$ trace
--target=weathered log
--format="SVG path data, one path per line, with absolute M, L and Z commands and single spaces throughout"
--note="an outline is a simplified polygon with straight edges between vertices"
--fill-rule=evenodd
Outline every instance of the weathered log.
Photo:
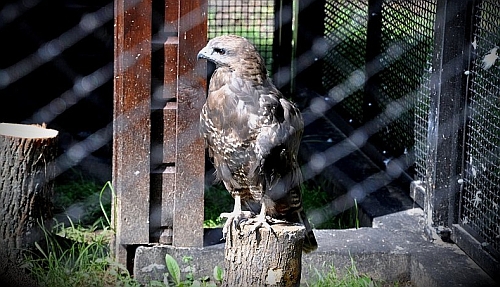
M 302 247 L 305 235 L 305 229 L 302 225 L 288 224 L 272 224 L 275 235 L 264 227 L 258 229 L 255 233 L 249 234 L 253 225 L 243 225 L 241 232 L 236 231 L 234 227 L 231 227 L 225 246 L 224 278 L 222 286 L 299 286 L 301 275 L 301 267 Z
M 19 262 L 22 258 L 22 251 L 31 248 L 34 242 L 42 238 L 43 234 L 40 225 L 44 225 L 52 216 L 52 207 L 53 185 L 51 180 L 54 172 L 52 163 L 56 155 L 56 143 L 58 131 L 44 128 L 45 126 L 0 123 L 0 250 L 1 262 Z

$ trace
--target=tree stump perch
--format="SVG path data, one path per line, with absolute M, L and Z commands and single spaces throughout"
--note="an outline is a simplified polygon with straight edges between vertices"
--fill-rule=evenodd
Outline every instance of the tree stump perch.
M 243 225 L 240 234 L 232 225 L 226 241 L 224 255 L 225 259 L 224 266 L 224 278 L 222 286 L 228 287 L 233 286 L 299 286 L 301 275 L 302 246 L 304 241 L 305 233 L 305 229 L 303 226 L 294 224 L 273 224 L 272 227 L 275 233 L 273 235 L 268 229 L 261 227 L 255 232 L 249 235 L 251 229 L 253 224 Z
M 52 202 L 53 190 L 52 179 L 54 175 L 52 166 L 56 153 L 57 130 L 47 129 L 43 126 L 0 123 L 0 170 L 1 174 L 0 183 L 0 249 L 1 263 L 8 261 L 12 263 L 18 263 L 22 258 L 22 251 L 33 246 L 33 242 L 44 237 L 39 227 L 52 217 Z

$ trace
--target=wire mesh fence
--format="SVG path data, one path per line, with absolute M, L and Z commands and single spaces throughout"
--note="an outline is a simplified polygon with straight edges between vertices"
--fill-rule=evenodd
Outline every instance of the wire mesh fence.
M 465 155 L 464 186 L 461 200 L 460 223 L 467 228 L 480 241 L 484 248 L 495 254 L 500 259 L 500 214 L 499 210 L 500 196 L 499 192 L 500 180 L 500 109 L 498 105 L 500 93 L 500 66 L 496 61 L 498 56 L 497 51 L 500 40 L 500 6 L 497 1 L 482 1 L 476 8 L 474 38 L 472 55 L 473 59 L 470 74 L 471 80 L 468 99 L 470 101 L 465 143 Z
M 433 29 L 435 13 L 435 1 L 391 1 L 383 4 L 380 35 L 381 41 L 378 53 L 380 63 L 377 72 L 380 79 L 377 85 L 377 104 L 379 108 L 380 121 L 384 123 L 384 127 L 378 134 L 385 148 L 379 151 L 387 157 L 400 155 L 404 152 L 409 152 L 414 146 L 413 130 L 423 133 L 422 137 L 426 136 L 426 121 L 416 128 L 413 120 L 415 99 L 416 94 L 428 87 L 431 54 L 433 42 Z M 355 127 L 359 127 L 367 113 L 363 108 L 366 101 L 364 87 L 366 79 L 364 79 L 366 60 L 367 38 L 368 16 L 368 1 L 344 1 L 342 2 L 327 2 L 325 8 L 327 12 L 325 20 L 325 38 L 333 48 L 329 50 L 324 59 L 323 83 L 331 98 L 339 102 L 336 109 Z M 388 114 L 381 111 L 391 109 L 391 114 L 398 114 L 395 119 L 388 118 Z M 423 107 L 422 115 L 428 111 Z
M 380 76 L 380 105 L 385 109 L 389 108 L 394 112 L 400 112 L 398 119 L 389 124 L 381 133 L 386 150 L 391 154 L 399 154 L 415 150 L 415 144 L 414 131 L 423 129 L 415 125 L 414 119 L 415 113 L 415 101 L 417 94 L 429 84 L 429 63 L 432 56 L 434 19 L 436 15 L 436 1 L 387 1 L 383 7 L 382 14 L 382 50 L 386 51 L 382 56 L 381 62 L 386 66 Z
M 249 1 L 241 0 L 234 1 L 228 0 L 208 0 L 208 39 L 225 34 L 235 34 L 246 37 L 254 44 L 262 56 L 266 61 L 266 65 L 271 71 L 272 61 L 272 49 L 274 33 L 274 18 L 275 16 L 274 1 L 266 0 L 253 0 Z
M 327 42 L 332 47 L 325 55 L 323 67 L 323 85 L 329 96 L 339 103 L 337 109 L 341 115 L 347 119 L 354 126 L 358 126 L 363 120 L 363 90 L 364 72 L 366 41 L 366 34 L 368 22 L 367 12 L 368 6 L 368 1 L 346 1 L 340 2 L 332 1 L 328 1 L 325 6 L 326 15 L 325 20 L 325 38 Z

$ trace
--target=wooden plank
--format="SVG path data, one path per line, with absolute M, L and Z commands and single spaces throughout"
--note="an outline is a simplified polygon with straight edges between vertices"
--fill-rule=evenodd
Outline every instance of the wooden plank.
M 172 228 L 173 226 L 174 197 L 175 189 L 175 176 L 176 174 L 174 166 L 167 166 L 162 173 L 163 184 L 162 193 L 163 198 L 161 223 L 163 227 L 167 227 Z
M 172 244 L 172 237 L 174 204 L 175 182 L 175 166 L 169 165 L 164 165 L 152 171 L 151 176 L 151 205 L 150 226 L 151 242 L 159 242 L 165 244 Z M 171 238 L 165 238 L 165 236 L 169 236 Z
M 163 110 L 163 163 L 175 163 L 177 154 L 177 135 L 176 131 L 177 123 L 177 102 L 168 102 Z
M 171 100 L 177 97 L 177 90 L 178 68 L 177 64 L 178 62 L 178 37 L 168 37 L 164 45 L 164 89 L 163 93 L 164 95 L 164 99 L 169 99 Z
M 206 0 L 195 0 L 193 1 L 179 1 L 180 9 L 179 32 L 179 82 L 177 102 L 178 106 L 177 137 L 177 147 L 175 208 L 173 226 L 173 245 L 187 247 L 201 247 L 203 243 L 203 199 L 204 177 L 204 145 L 198 129 L 199 113 L 205 100 L 206 88 L 205 76 L 206 67 L 202 61 L 198 62 L 196 56 L 206 43 L 207 34 L 206 19 Z
M 127 262 L 127 249 L 125 245 L 136 244 L 144 244 L 149 242 L 150 164 L 150 154 L 151 60 L 151 17 L 152 11 L 151 0 L 140 1 L 130 0 L 116 0 L 115 4 L 114 79 L 113 152 L 113 168 L 112 173 L 115 192 L 113 203 L 113 223 L 116 230 L 115 241 L 115 250 L 117 259 L 123 263 Z
M 181 0 L 165 0 L 165 11 L 164 15 L 165 15 L 164 31 L 169 34 L 174 35 L 178 35 L 179 15 L 179 1 Z

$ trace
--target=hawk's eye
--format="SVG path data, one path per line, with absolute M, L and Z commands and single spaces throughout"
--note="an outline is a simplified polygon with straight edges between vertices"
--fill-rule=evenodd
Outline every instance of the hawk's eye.
M 223 55 L 226 53 L 226 50 L 222 48 L 213 48 L 213 51 L 218 54 Z

